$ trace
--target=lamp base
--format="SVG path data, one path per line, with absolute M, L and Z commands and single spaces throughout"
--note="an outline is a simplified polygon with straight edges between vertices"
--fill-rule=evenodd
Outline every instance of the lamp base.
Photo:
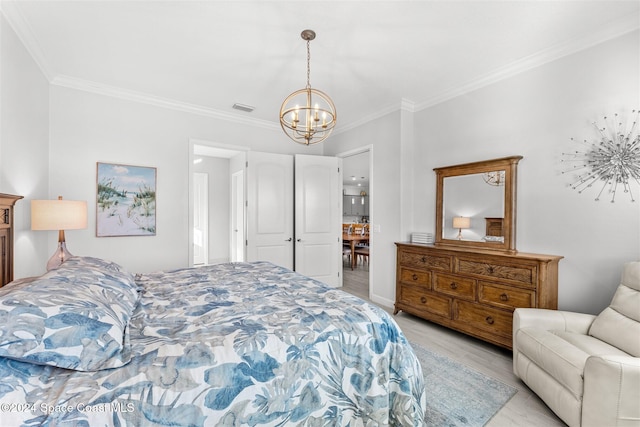
M 58 267 L 65 261 L 69 258 L 73 256 L 66 248 L 66 242 L 62 241 L 63 242 L 58 242 L 58 247 L 52 256 L 47 263 L 46 267 L 48 271 Z

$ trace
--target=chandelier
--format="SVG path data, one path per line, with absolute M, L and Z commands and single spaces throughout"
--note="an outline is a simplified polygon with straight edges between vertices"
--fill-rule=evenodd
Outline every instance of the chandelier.
M 499 170 L 497 171 L 493 171 L 487 172 L 483 174 L 483 178 L 486 183 L 490 185 L 497 186 L 504 186 L 505 178 L 505 170 Z
M 308 145 L 320 142 L 327 138 L 335 127 L 337 115 L 334 103 L 326 94 L 319 90 L 311 88 L 310 83 L 310 41 L 314 39 L 316 35 L 314 31 L 308 29 L 301 32 L 301 38 L 307 42 L 307 84 L 305 88 L 295 91 L 284 100 L 280 110 L 280 124 L 287 136 L 298 143 Z

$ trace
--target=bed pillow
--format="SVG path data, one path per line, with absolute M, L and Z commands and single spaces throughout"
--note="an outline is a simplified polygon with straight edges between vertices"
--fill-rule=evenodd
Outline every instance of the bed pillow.
M 14 282 L 0 289 L 0 356 L 35 364 L 48 365 L 81 371 L 94 371 L 122 366 L 130 361 L 128 323 L 138 300 L 137 288 L 133 276 L 117 264 L 91 257 L 72 257 L 57 268 L 35 279 Z

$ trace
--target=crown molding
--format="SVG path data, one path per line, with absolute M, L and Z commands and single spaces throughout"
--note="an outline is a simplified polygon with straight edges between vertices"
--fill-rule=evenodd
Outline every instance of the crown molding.
M 415 103 L 404 98 L 399 101 L 344 126 L 337 125 L 335 134 L 350 130 L 399 110 L 417 112 L 522 73 L 545 64 L 639 29 L 640 25 L 640 15 L 630 15 L 603 26 L 594 31 L 548 48 L 462 84 L 444 91 L 420 103 Z M 278 123 L 246 117 L 210 108 L 107 85 L 70 76 L 56 74 L 50 67 L 30 26 L 17 6 L 17 1 L 0 1 L 0 11 L 32 57 L 50 84 L 156 106 L 160 107 L 273 130 L 279 129 Z
M 416 112 L 416 103 L 406 98 L 402 98 L 401 100 L 400 109 L 406 111 L 413 113 Z
M 543 50 L 488 73 L 459 86 L 452 88 L 416 105 L 416 111 L 420 111 L 500 81 L 506 79 L 551 62 L 640 29 L 640 15 L 630 15 L 602 27 L 581 37 L 577 37 Z
M 140 92 L 107 85 L 70 76 L 58 75 L 50 82 L 53 85 L 94 93 L 129 101 L 136 102 L 179 111 L 247 125 L 273 130 L 279 129 L 278 124 L 269 121 L 252 118 L 248 118 L 203 106 L 197 105 L 160 97 Z
M 392 113 L 396 112 L 404 108 L 404 99 L 402 99 L 401 102 L 392 104 L 387 106 L 387 107 L 372 113 L 346 125 L 336 125 L 336 129 L 334 133 L 339 134 L 353 129 Z
M 40 44 L 35 36 L 33 31 L 16 4 L 18 2 L 8 1 L 0 1 L 0 12 L 4 17 L 34 60 L 46 79 L 50 82 L 55 75 L 48 64 L 40 47 Z

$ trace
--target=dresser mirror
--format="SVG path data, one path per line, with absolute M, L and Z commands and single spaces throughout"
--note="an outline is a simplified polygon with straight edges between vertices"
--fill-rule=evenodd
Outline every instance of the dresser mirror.
M 516 179 L 517 165 L 522 155 L 438 168 L 434 169 L 437 181 L 436 196 L 436 226 L 435 245 L 440 246 L 447 246 L 481 248 L 515 253 L 516 195 Z

